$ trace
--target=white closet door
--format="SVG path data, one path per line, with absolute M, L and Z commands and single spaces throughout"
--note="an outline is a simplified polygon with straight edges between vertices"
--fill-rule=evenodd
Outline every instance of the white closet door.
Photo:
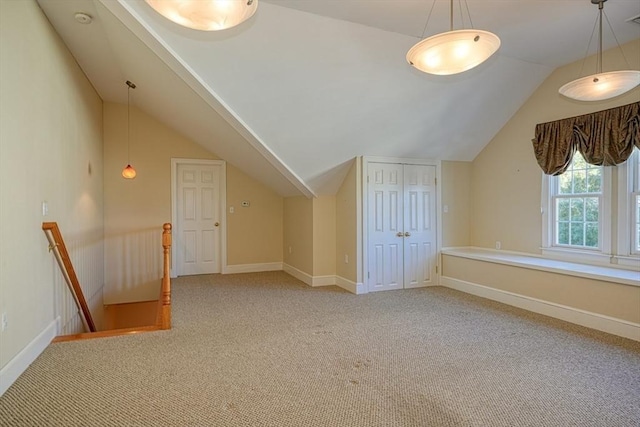
M 370 162 L 368 166 L 368 251 L 367 282 L 369 291 L 377 291 L 421 287 L 434 284 L 436 259 L 436 205 L 435 166 L 419 165 L 407 165 Z
M 404 223 L 405 238 L 404 243 L 404 288 L 422 287 L 432 284 L 435 276 L 436 238 L 435 203 L 436 199 L 435 178 L 435 167 L 422 165 L 404 165 L 404 192 L 405 196 Z
M 403 254 L 404 234 L 402 226 L 403 218 L 403 165 L 380 163 L 369 163 L 368 204 L 369 231 L 368 235 L 369 249 L 368 254 L 369 276 L 368 287 L 369 291 L 376 291 L 398 289 L 403 288 Z

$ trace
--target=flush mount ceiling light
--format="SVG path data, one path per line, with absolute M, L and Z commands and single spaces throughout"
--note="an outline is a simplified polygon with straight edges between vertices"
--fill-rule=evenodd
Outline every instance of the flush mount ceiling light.
M 564 85 L 559 89 L 559 93 L 564 96 L 579 101 L 599 101 L 609 99 L 623 94 L 631 90 L 640 84 L 640 71 L 634 70 L 629 70 L 602 72 L 602 21 L 604 2 L 608 0 L 591 0 L 591 3 L 598 5 L 599 11 L 597 19 L 598 23 L 599 33 L 597 57 L 596 74 L 591 75 L 574 80 Z M 618 48 L 622 51 L 624 58 L 624 53 L 618 44 Z M 629 65 L 625 58 L 625 62 Z
M 168 19 L 180 25 L 197 30 L 210 31 L 224 30 L 235 26 L 250 18 L 255 13 L 258 4 L 258 0 L 145 0 L 153 9 Z
M 126 81 L 127 89 L 127 166 L 123 169 L 122 174 L 123 178 L 128 179 L 132 179 L 136 177 L 136 173 L 135 169 L 131 166 L 130 161 L 130 90 L 136 88 L 136 85 L 130 81 Z
M 497 51 L 501 43 L 499 38 L 491 32 L 473 29 L 453 30 L 453 0 L 450 0 L 450 31 L 434 35 L 420 41 L 408 51 L 406 58 L 410 64 L 421 71 L 431 74 L 442 75 L 448 75 L 460 73 L 476 67 L 485 61 Z M 435 0 L 426 22 L 428 23 Z M 471 19 L 467 6 L 467 12 L 472 27 Z

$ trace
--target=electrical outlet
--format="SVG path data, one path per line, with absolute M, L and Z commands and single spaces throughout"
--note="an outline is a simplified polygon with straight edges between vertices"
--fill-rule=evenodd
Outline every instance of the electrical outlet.
M 46 200 L 42 202 L 42 216 L 47 216 L 48 214 L 49 209 L 48 207 L 48 203 Z
M 501 249 L 501 243 L 500 241 L 496 241 L 495 246 L 496 249 L 499 250 Z
M 235 209 L 232 205 L 229 209 L 229 213 L 232 214 L 235 212 Z
M 8 323 L 7 314 L 8 313 L 4 312 L 1 317 L 1 330 L 3 331 L 7 329 L 8 327 Z
M 348 254 L 345 254 L 344 258 L 344 262 L 348 264 L 349 262 Z
M 288 249 L 289 254 L 293 253 L 292 252 L 292 248 L 290 245 Z

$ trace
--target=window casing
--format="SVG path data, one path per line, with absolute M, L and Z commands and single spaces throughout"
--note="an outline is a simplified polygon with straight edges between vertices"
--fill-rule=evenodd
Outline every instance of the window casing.
M 640 150 L 636 147 L 633 153 L 629 159 L 623 164 L 618 167 L 618 223 L 618 248 L 616 257 L 619 264 L 630 265 L 637 267 L 640 262 Z
M 577 151 L 570 165 L 566 172 L 558 176 L 543 175 L 543 198 L 542 203 L 543 225 L 543 254 L 555 257 L 582 261 L 606 263 L 610 263 L 611 251 L 611 168 L 591 165 L 585 162 L 581 154 Z

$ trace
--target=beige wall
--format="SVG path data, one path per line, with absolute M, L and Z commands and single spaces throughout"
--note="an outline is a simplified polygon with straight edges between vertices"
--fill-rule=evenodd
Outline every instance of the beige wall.
M 336 200 L 335 196 L 319 196 L 313 200 L 313 276 L 334 276 L 336 272 Z
M 262 184 L 230 165 L 227 165 L 227 256 L 229 265 L 256 264 L 264 263 L 283 262 L 283 198 Z M 250 201 L 250 207 L 241 206 L 241 201 Z M 229 213 L 230 207 L 234 207 L 234 214 Z
M 638 287 L 591 279 L 505 265 L 463 258 L 443 254 L 443 275 L 448 277 L 550 302 L 635 323 L 640 323 L 640 292 Z
M 470 243 L 470 233 L 471 217 L 472 213 L 470 208 L 471 198 L 471 176 L 472 166 L 471 162 L 443 161 L 441 164 L 441 205 L 439 214 L 442 215 L 442 247 L 468 246 Z
M 309 199 L 303 196 L 289 197 L 284 199 L 283 224 L 283 262 L 309 275 L 313 276 L 313 199 Z
M 336 219 L 336 256 L 335 263 L 337 276 L 357 283 L 357 273 L 358 259 L 357 244 L 359 236 L 358 231 L 358 220 L 357 175 L 359 159 L 355 159 L 352 164 L 343 182 L 336 195 L 335 201 L 336 205 L 335 213 Z M 345 256 L 348 256 L 348 262 L 345 261 Z
M 86 296 L 92 306 L 102 306 L 101 291 L 104 281 L 103 259 L 102 102 L 35 2 L 31 1 L 0 1 L 0 180 L 0 221 L 2 229 L 0 244 L 0 313 L 7 313 L 8 328 L 0 333 L 0 369 L 4 367 L 60 315 L 64 330 L 72 331 L 81 325 L 53 257 L 48 251 L 48 243 L 41 227 L 43 221 L 58 222 Z M 46 200 L 50 210 L 46 217 L 42 216 L 41 203 Z M 67 305 L 71 312 L 63 310 Z
M 121 171 L 127 161 L 127 142 L 126 133 L 127 105 L 104 103 L 104 147 L 105 249 L 105 303 L 113 303 L 151 300 L 158 297 L 158 282 L 162 274 L 161 239 L 162 224 L 171 221 L 171 158 L 218 159 L 215 155 L 134 107 L 131 108 L 131 162 L 138 174 L 134 181 L 121 178 Z M 280 262 L 282 258 L 282 198 L 231 165 L 227 165 L 227 207 L 234 206 L 235 214 L 227 214 L 227 261 L 228 265 Z M 242 200 L 250 200 L 250 207 L 244 208 L 239 205 Z
M 539 253 L 541 244 L 541 185 L 542 173 L 534 157 L 531 140 L 534 136 L 535 124 L 597 111 L 638 101 L 640 97 L 640 87 L 627 94 L 610 101 L 593 103 L 581 103 L 561 97 L 557 92 L 560 86 L 578 77 L 582 64 L 582 60 L 557 69 L 550 75 L 495 137 L 473 161 L 471 176 L 472 187 L 471 198 L 471 241 L 474 246 L 493 248 L 496 241 L 501 241 L 503 249 L 534 253 Z M 619 51 L 615 49 L 604 52 L 604 63 L 607 69 L 624 69 L 626 65 Z M 640 63 L 640 39 L 622 46 L 630 63 L 637 68 Z M 590 58 L 584 70 L 595 69 Z

